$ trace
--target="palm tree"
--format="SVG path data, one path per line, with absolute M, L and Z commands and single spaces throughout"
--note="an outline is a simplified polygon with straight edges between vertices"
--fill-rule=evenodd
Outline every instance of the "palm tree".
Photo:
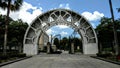
M 5 28 L 4 41 L 4 50 L 3 51 L 4 55 L 6 55 L 6 51 L 7 41 L 7 34 L 8 30 L 9 18 L 10 11 L 15 11 L 19 10 L 21 5 L 22 5 L 23 0 L 0 0 L 0 7 L 4 9 L 4 10 L 7 9 L 7 13 L 5 21 Z
M 109 0 L 110 10 L 112 18 L 113 27 L 114 37 L 115 48 L 115 52 L 117 56 L 119 53 L 119 47 L 118 43 L 117 34 L 115 23 L 113 10 L 112 3 L 112 2 L 113 1 Z M 118 9 L 118 11 L 119 11 L 119 10 Z
M 117 11 L 120 12 L 120 8 L 117 8 Z

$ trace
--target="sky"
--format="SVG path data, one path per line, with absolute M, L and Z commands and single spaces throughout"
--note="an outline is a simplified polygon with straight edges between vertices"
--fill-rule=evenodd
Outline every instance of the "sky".
M 14 19 L 14 20 L 21 19 L 25 22 L 27 22 L 29 24 L 39 15 L 43 13 L 48 11 L 49 10 L 61 8 L 70 9 L 68 10 L 73 10 L 75 12 L 79 13 L 79 14 L 84 16 L 85 18 L 89 20 L 90 24 L 94 27 L 92 28 L 96 28 L 97 25 L 101 23 L 99 22 L 102 17 L 108 17 L 110 18 L 111 16 L 109 7 L 109 3 L 108 1 L 110 0 L 24 0 L 23 4 L 20 10 L 20 11 L 15 12 L 11 12 L 10 15 L 10 17 Z M 51 34 L 54 35 L 61 34 L 62 37 L 69 36 L 73 33 L 74 30 L 66 26 L 62 25 L 57 25 L 59 26 L 54 26 L 48 30 L 47 31 L 47 32 L 50 36 Z M 116 8 L 119 8 L 120 6 L 120 0 L 112 0 L 113 7 L 115 18 L 116 19 L 120 18 L 120 13 L 118 13 Z M 6 15 L 6 10 L 2 10 L 0 7 L 0 14 Z

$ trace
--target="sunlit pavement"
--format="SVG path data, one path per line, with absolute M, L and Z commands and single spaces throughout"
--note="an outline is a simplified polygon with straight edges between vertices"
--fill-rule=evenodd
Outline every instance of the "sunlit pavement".
M 61 54 L 43 54 L 37 55 L 31 58 L 17 62 L 1 67 L 2 68 L 120 68 L 120 65 L 118 65 L 111 63 L 96 59 L 90 57 L 85 55 L 79 54 L 70 54 L 65 53 Z

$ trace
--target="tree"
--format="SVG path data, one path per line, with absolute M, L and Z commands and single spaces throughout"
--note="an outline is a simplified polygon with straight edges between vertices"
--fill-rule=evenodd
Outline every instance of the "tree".
M 98 31 L 98 38 L 99 44 L 101 44 L 102 45 L 102 49 L 111 48 L 112 48 L 112 51 L 115 52 L 114 45 L 114 41 L 113 32 L 113 28 L 111 18 L 109 18 L 103 17 L 104 18 L 101 18 L 100 23 L 96 28 L 97 33 Z M 115 24 L 118 36 L 118 40 L 120 41 L 120 32 L 117 30 L 120 30 L 120 20 L 115 20 Z M 99 46 L 100 46 L 101 45 L 99 45 Z
M 57 38 L 54 39 L 54 43 L 56 46 L 58 50 L 60 47 L 59 39 Z
M 4 41 L 4 53 L 6 56 L 6 52 L 7 40 L 7 36 L 8 28 L 9 21 L 8 17 L 9 19 L 10 9 L 12 11 L 16 11 L 20 9 L 20 7 L 22 4 L 23 0 L 0 0 L 0 7 L 4 9 L 7 9 L 7 14 L 5 22 L 5 28 Z
M 61 42 L 63 42 L 61 44 L 61 48 L 65 50 L 66 50 L 70 49 L 68 47 L 68 38 L 66 37 L 64 37 Z
M 78 46 L 79 46 L 81 50 L 82 48 L 82 43 L 81 39 L 80 39 L 76 37 L 74 39 L 73 37 L 75 49 L 76 51 Z
M 120 8 L 117 8 L 117 11 L 120 12 Z
M 8 27 L 10 30 L 8 32 L 8 36 L 9 34 L 8 39 L 8 44 L 11 51 L 11 47 L 14 47 L 19 49 L 19 52 L 23 51 L 22 50 L 23 40 L 25 32 L 28 26 L 28 24 L 19 19 L 20 20 L 15 21 L 11 21 Z M 16 50 L 17 50 L 17 49 L 16 48 Z
M 117 34 L 115 23 L 114 14 L 112 5 L 112 1 L 110 0 L 109 1 L 110 9 L 112 21 L 113 27 L 113 31 L 114 35 L 113 33 L 114 37 L 114 41 L 115 49 L 115 54 L 118 55 L 119 53 L 119 47 L 118 43 Z
M 5 30 L 4 32 L 5 26 L 5 19 L 6 15 L 0 15 L 0 46 L 2 49 L 1 50 L 3 51 L 3 46 L 4 44 L 3 45 L 4 40 L 4 36 Z M 12 18 L 9 17 L 9 21 L 13 21 Z
M 22 51 L 23 43 L 24 35 L 26 30 L 28 26 L 29 25 L 25 22 L 24 22 L 20 19 L 15 21 L 10 18 L 9 19 L 10 22 L 8 26 L 9 31 L 8 32 L 8 43 L 7 47 L 9 47 L 9 51 L 12 51 L 12 49 L 10 48 L 14 47 L 19 49 L 19 53 L 20 52 Z M 5 41 L 3 41 L 4 37 L 4 30 L 5 22 L 4 24 L 5 20 L 5 17 L 7 16 L 3 15 L 0 15 L 0 23 L 1 21 L 0 28 L 0 48 L 1 48 L 0 52 L 4 51 L 3 50 L 3 43 L 1 43 Z

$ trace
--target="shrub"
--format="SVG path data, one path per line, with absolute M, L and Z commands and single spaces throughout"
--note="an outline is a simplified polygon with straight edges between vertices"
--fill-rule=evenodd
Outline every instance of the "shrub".
M 9 58 L 9 55 L 0 55 L 0 60 L 4 60 Z
M 97 56 L 99 57 L 108 58 L 106 57 L 111 57 L 113 55 L 110 53 L 97 53 Z
M 118 60 L 120 60 L 120 54 L 118 54 L 117 57 Z
M 24 53 L 11 53 L 10 57 L 20 57 L 18 58 L 26 57 L 26 54 Z
M 59 51 L 56 51 L 51 53 L 55 54 L 61 54 L 63 52 Z
M 17 55 L 17 57 L 22 58 L 22 57 L 26 57 L 26 54 L 25 53 L 21 53 Z

